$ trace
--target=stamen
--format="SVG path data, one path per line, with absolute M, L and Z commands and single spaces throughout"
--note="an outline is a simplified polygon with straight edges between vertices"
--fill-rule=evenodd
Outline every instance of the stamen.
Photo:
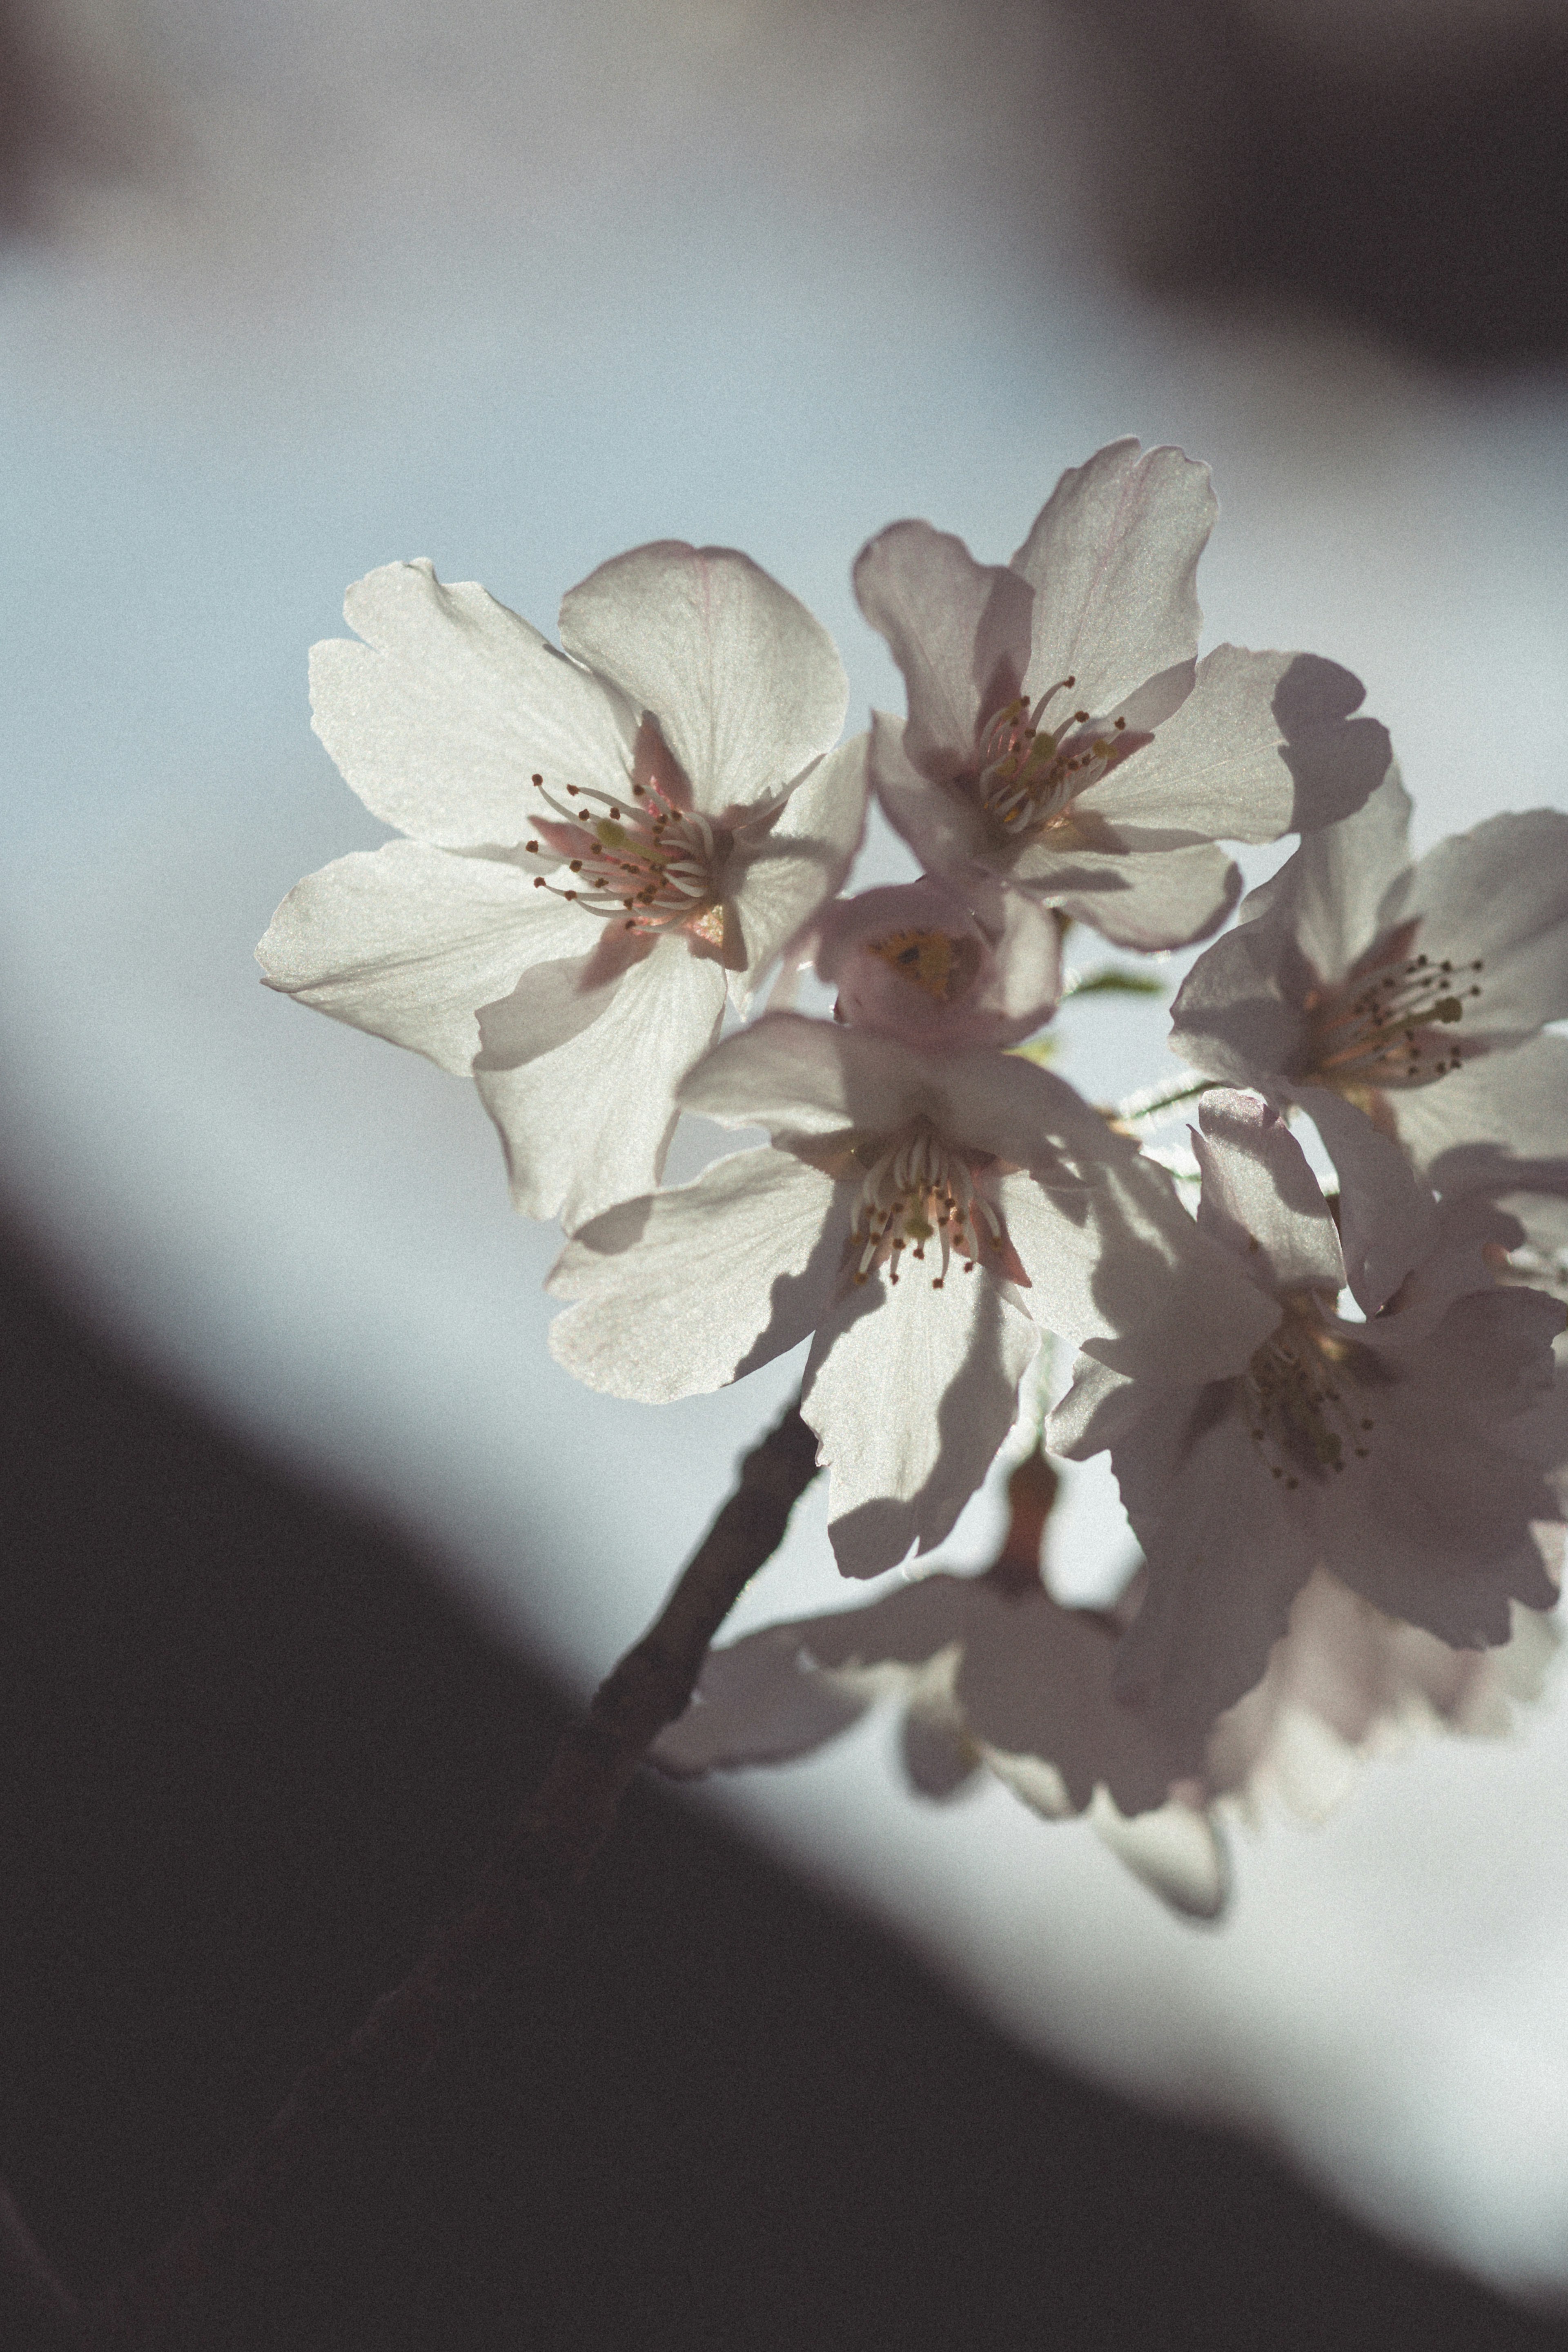
M 878 1263 L 886 1263 L 890 1285 L 900 1280 L 900 1261 L 906 1250 L 914 1260 L 925 1263 L 928 1244 L 936 1243 L 940 1267 L 931 1277 L 933 1289 L 942 1289 L 955 1256 L 972 1274 L 985 1246 L 1006 1247 L 1003 1223 L 992 1204 L 977 1187 L 974 1174 L 964 1156 L 948 1148 L 923 1119 L 883 1150 L 864 1179 L 851 1226 L 851 1245 L 860 1244 L 852 1279 L 863 1286 Z
M 1362 1397 L 1346 1400 L 1345 1388 L 1357 1391 L 1388 1378 L 1377 1357 L 1333 1315 L 1319 1293 L 1305 1291 L 1286 1297 L 1281 1323 L 1253 1356 L 1243 1378 L 1249 1438 L 1260 1448 L 1272 1477 L 1292 1491 L 1303 1474 L 1317 1482 L 1344 1473 L 1347 1458 L 1367 1459 L 1371 1448 L 1361 1441 L 1375 1430 L 1375 1419 L 1354 1410 Z
M 720 870 L 731 843 L 705 815 L 679 808 L 662 785 L 628 779 L 631 801 L 593 787 L 567 784 L 564 802 L 546 788 L 543 776 L 536 771 L 531 780 L 550 816 L 571 829 L 566 838 L 551 841 L 571 875 L 583 875 L 587 887 L 578 889 L 536 877 L 535 884 L 600 916 L 619 918 L 617 928 L 652 935 L 684 927 L 712 940 L 722 898 Z M 531 839 L 526 845 L 530 854 L 539 854 L 541 842 Z M 769 817 L 771 805 L 758 813 Z
M 1482 996 L 1483 959 L 1457 967 L 1451 960 L 1434 961 L 1423 952 L 1308 1000 L 1311 1019 L 1310 1075 L 1334 1088 L 1401 1087 L 1432 1082 L 1461 1067 L 1459 1040 L 1445 1033 L 1462 1022 L 1468 1004 Z

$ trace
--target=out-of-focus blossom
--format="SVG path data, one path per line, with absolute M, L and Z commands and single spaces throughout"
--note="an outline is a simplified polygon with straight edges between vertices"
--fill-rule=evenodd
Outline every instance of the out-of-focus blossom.
M 1220 646 L 1199 663 L 1196 567 L 1217 512 L 1207 469 L 1170 446 L 1145 453 L 1124 439 L 1065 475 L 1009 566 L 977 564 L 960 541 L 921 521 L 896 522 L 862 549 L 854 571 L 861 608 L 887 640 L 908 688 L 908 723 L 874 717 L 872 774 L 886 813 L 925 865 L 964 888 L 972 868 L 1026 888 L 1127 947 L 1162 950 L 1205 936 L 1234 906 L 1240 882 L 1219 840 L 1262 842 L 1329 823 L 1360 806 L 1387 768 L 1387 732 L 1370 719 L 1351 720 L 1364 690 L 1345 670 L 1314 657 Z
M 1126 1510 L 1149 1563 L 1149 1590 L 1122 1648 L 1116 1687 L 1150 1704 L 1197 1757 L 1213 1720 L 1260 1679 L 1297 1592 L 1322 1567 L 1392 1616 L 1426 1629 L 1456 1649 L 1506 1642 L 1511 1601 L 1543 1609 L 1555 1599 L 1536 1528 L 1561 1517 L 1533 1442 L 1510 1436 L 1552 1391 L 1552 1341 L 1563 1326 L 1563 1306 L 1533 1289 L 1499 1286 L 1496 1268 L 1520 1228 L 1479 1199 L 1448 1205 L 1431 1248 L 1384 1308 L 1358 1323 L 1334 1311 L 1346 1273 L 1334 1223 L 1300 1147 L 1275 1111 L 1253 1097 L 1216 1089 L 1201 1106 L 1199 1226 L 1228 1252 L 1249 1293 L 1268 1309 L 1266 1332 L 1239 1312 L 1228 1376 L 1189 1374 L 1182 1349 L 1149 1350 L 1134 1336 L 1091 1341 L 1050 1427 L 1053 1449 L 1078 1457 L 1109 1445 Z
M 860 1607 L 775 1624 L 711 1654 L 688 1711 L 654 1745 L 651 1760 L 674 1778 L 786 1762 L 817 1752 L 883 1702 L 899 1706 L 902 1762 L 912 1786 L 936 1801 L 956 1795 L 985 1768 L 1046 1819 L 1085 1818 L 1123 1862 L 1182 1913 L 1212 1918 L 1224 1907 L 1229 1881 L 1222 1824 L 1228 1813 L 1258 1822 L 1277 1806 L 1315 1823 L 1344 1798 L 1361 1764 L 1428 1731 L 1502 1737 L 1512 1727 L 1517 1704 L 1538 1697 L 1560 1638 L 1548 1616 L 1515 1606 L 1510 1642 L 1488 1652 L 1454 1651 L 1426 1632 L 1390 1619 L 1321 1570 L 1298 1592 L 1261 1681 L 1217 1721 L 1196 1769 L 1154 1716 L 1115 1696 L 1116 1650 L 1147 1589 L 1140 1572 L 1113 1612 L 1061 1607 L 1040 1578 L 1041 1538 L 1057 1482 L 1038 1450 L 1016 1468 L 1009 1484 L 1009 1525 L 998 1561 L 979 1577 L 935 1572 Z
M 1309 1111 L 1343 1181 L 1343 1231 L 1353 1282 L 1375 1291 L 1432 1230 L 1426 1196 L 1407 1195 L 1416 1223 L 1401 1226 L 1386 1214 L 1401 1149 L 1443 1192 L 1528 1190 L 1533 1163 L 1559 1162 L 1568 1181 L 1568 1041 L 1538 1035 L 1543 1024 L 1568 1014 L 1568 815 L 1548 810 L 1497 816 L 1413 863 L 1408 850 L 1409 798 L 1394 771 L 1360 813 L 1308 838 L 1279 874 L 1247 900 L 1241 923 L 1198 959 L 1173 1005 L 1173 1049 L 1199 1071 Z
M 1069 1087 L 1025 1060 L 1006 1054 L 929 1055 L 868 1033 L 779 1012 L 716 1046 L 681 1087 L 682 1105 L 730 1126 L 763 1126 L 772 1143 L 721 1160 L 691 1184 L 622 1204 L 583 1227 L 560 1256 L 549 1287 L 577 1304 L 551 1327 L 557 1359 L 591 1387 L 653 1402 L 716 1389 L 811 1337 L 800 1405 L 831 1472 L 831 1532 L 841 1569 L 869 1576 L 944 1539 L 1013 1423 L 1019 1385 L 1047 1328 L 1073 1343 L 1113 1322 L 1183 1331 L 1201 1354 L 1211 1317 L 1212 1273 L 1227 1262 L 1196 1230 L 1167 1182 Z M 1216 1365 L 1231 1339 L 1227 1319 L 1213 1333 Z
M 1061 991 L 1061 926 L 1052 913 L 1018 892 L 992 888 L 982 897 L 983 919 L 943 881 L 927 876 L 912 884 L 875 888 L 825 905 L 794 950 L 798 968 L 809 961 L 821 980 L 836 989 L 835 1018 L 933 1052 L 1007 1046 L 1026 1037 L 1051 1016 Z M 782 1008 L 787 1001 L 781 991 L 772 1000 Z
M 518 1207 L 572 1222 L 657 1181 L 675 1118 L 674 1087 L 716 1034 L 728 992 L 744 1005 L 766 966 L 845 875 L 863 829 L 864 739 L 832 751 L 847 705 L 847 682 L 831 639 L 802 605 L 742 553 L 660 541 L 612 560 L 567 594 L 560 612 L 561 652 L 474 583 L 443 586 L 427 562 L 386 565 L 350 590 L 345 614 L 365 642 L 331 641 L 314 649 L 311 687 L 316 730 L 361 801 L 409 836 L 339 860 L 290 892 L 257 951 L 269 984 L 476 1079 L 505 1140 Z

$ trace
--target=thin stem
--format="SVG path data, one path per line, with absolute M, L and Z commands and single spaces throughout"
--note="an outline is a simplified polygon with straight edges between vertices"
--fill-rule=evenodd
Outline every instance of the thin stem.
M 1145 1087 L 1127 1097 L 1116 1106 L 1114 1116 L 1123 1121 L 1133 1122 L 1154 1117 L 1205 1092 L 1218 1083 L 1209 1076 L 1194 1077 L 1185 1075 Z
M 815 1439 L 794 1406 L 742 1462 L 738 1483 L 673 1590 L 657 1620 L 599 1688 L 585 1719 L 564 1733 L 543 1783 L 484 1877 L 473 1906 L 441 1933 L 419 1968 L 379 2000 L 350 2041 L 309 2067 L 267 2129 L 198 2212 L 158 2253 L 112 2284 L 92 2313 L 91 2343 L 151 2347 L 164 2343 L 276 2240 L 286 2204 L 323 2158 L 357 2143 L 447 2047 L 482 1994 L 528 1951 L 581 1881 L 613 1823 L 619 1801 L 651 1740 L 685 1709 L 711 1641 L 745 1586 L 781 1541 L 793 1506 L 817 1472 Z

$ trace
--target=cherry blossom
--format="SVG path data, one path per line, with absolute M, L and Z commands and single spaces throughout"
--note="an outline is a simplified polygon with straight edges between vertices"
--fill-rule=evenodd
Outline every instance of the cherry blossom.
M 1233 1359 L 1219 1378 L 1126 1332 L 1088 1343 L 1049 1429 L 1053 1448 L 1076 1458 L 1109 1446 L 1125 1507 L 1148 1563 L 1149 1591 L 1122 1645 L 1117 1688 L 1148 1702 L 1196 1755 L 1214 1719 L 1261 1679 L 1293 1600 L 1316 1569 L 1326 1570 L 1384 1612 L 1463 1650 L 1508 1640 L 1511 1600 L 1544 1609 L 1555 1599 L 1536 1528 L 1562 1517 L 1541 1465 L 1531 1409 L 1553 1391 L 1552 1343 L 1564 1325 L 1563 1306 L 1533 1289 L 1499 1286 L 1496 1271 L 1520 1228 L 1479 1198 L 1446 1204 L 1431 1247 L 1381 1312 L 1359 1322 L 1336 1312 L 1346 1272 L 1335 1225 L 1300 1146 L 1274 1109 L 1248 1096 L 1218 1089 L 1204 1098 L 1196 1146 L 1204 1178 L 1198 1226 L 1226 1252 L 1240 1286 L 1211 1307 L 1237 1310 Z M 1245 1307 L 1267 1304 L 1266 1331 Z
M 771 1143 L 720 1160 L 693 1183 L 621 1204 L 580 1229 L 559 1258 L 548 1286 L 576 1304 L 551 1327 L 552 1352 L 591 1387 L 653 1402 L 715 1390 L 810 1338 L 800 1406 L 831 1470 L 831 1533 L 841 1569 L 868 1576 L 943 1539 L 1006 1437 L 1043 1328 L 1075 1343 L 1112 1318 L 1140 1328 L 1179 1325 L 1200 1349 L 1210 1316 L 1211 1272 L 1225 1257 L 1197 1233 L 1166 1181 L 1069 1087 L 1026 1060 L 1005 1054 L 926 1054 L 871 1033 L 775 1012 L 715 1047 L 680 1088 L 681 1104 L 728 1126 L 762 1126 Z M 1231 1329 L 1223 1320 L 1214 1340 L 1223 1355 Z
M 915 883 L 874 888 L 825 904 L 790 953 L 797 967 L 810 966 L 836 991 L 835 1018 L 936 1052 L 1008 1046 L 1028 1036 L 1051 1016 L 1061 991 L 1061 926 L 1051 912 L 1018 893 L 991 887 L 972 895 L 985 914 L 977 913 L 944 881 L 926 876 Z M 786 971 L 771 1002 L 787 1010 L 792 973 Z
M 1199 620 L 1194 575 L 1216 511 L 1207 469 L 1170 446 L 1146 452 L 1124 439 L 1065 474 L 1009 566 L 977 563 L 959 540 L 918 520 L 892 524 L 862 550 L 854 577 L 862 612 L 887 640 L 908 688 L 908 722 L 874 715 L 871 769 L 883 808 L 927 867 L 964 887 L 974 868 L 1030 891 L 1125 946 L 1153 950 L 1188 942 L 1214 929 L 1235 904 L 1240 881 L 1219 840 L 1262 842 L 1339 819 L 1363 803 L 1388 765 L 1388 736 L 1375 721 L 1351 719 L 1364 690 L 1347 671 L 1315 657 L 1221 646 L 1197 663 Z
M 830 638 L 802 605 L 742 553 L 661 541 L 609 561 L 564 598 L 560 652 L 475 583 L 442 584 L 428 562 L 386 565 L 350 590 L 344 613 L 364 641 L 319 645 L 311 660 L 314 726 L 365 805 L 409 836 L 336 861 L 288 894 L 257 952 L 268 985 L 475 1077 L 506 1144 L 517 1204 L 528 1214 L 578 1220 L 657 1181 L 675 1117 L 674 1087 L 716 1035 L 728 998 L 744 1006 L 785 942 L 843 879 L 863 827 L 864 739 L 832 751 L 847 707 L 847 681 Z
M 1445 1192 L 1552 1190 L 1550 1162 L 1568 1180 L 1568 1041 L 1538 1035 L 1543 1024 L 1568 1014 L 1568 815 L 1548 810 L 1494 817 L 1413 862 L 1408 848 L 1409 797 L 1394 770 L 1360 813 L 1308 838 L 1279 874 L 1247 900 L 1239 925 L 1198 959 L 1173 1005 L 1173 1049 L 1197 1069 L 1310 1113 L 1343 1181 L 1343 1233 L 1352 1281 L 1364 1306 L 1376 1306 L 1403 1270 L 1399 1254 L 1431 1238 L 1432 1213 L 1426 1197 L 1404 1186 L 1402 1155 Z

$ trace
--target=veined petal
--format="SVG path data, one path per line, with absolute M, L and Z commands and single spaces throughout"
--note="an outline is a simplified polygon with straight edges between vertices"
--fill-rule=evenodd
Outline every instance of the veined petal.
M 863 733 L 828 753 L 793 790 L 779 816 L 742 867 L 733 897 L 747 959 L 739 993 L 747 1003 L 762 972 L 821 905 L 841 887 L 859 846 L 864 827 L 867 791 L 867 738 Z
M 1300 1289 L 1327 1291 L 1331 1304 L 1345 1282 L 1344 1265 L 1334 1222 L 1299 1144 L 1277 1112 L 1253 1096 L 1218 1088 L 1203 1097 L 1194 1145 L 1204 1177 L 1197 1226 L 1252 1269 L 1256 1279 L 1277 1294 Z
M 1281 932 L 1275 923 L 1243 921 L 1211 945 L 1193 965 L 1172 1003 L 1171 1051 L 1189 1066 L 1237 1087 L 1277 1085 L 1280 1076 L 1300 1067 L 1308 1047 L 1308 1022 L 1297 1001 L 1287 1001 L 1283 981 Z
M 657 1181 L 677 1116 L 675 1087 L 715 1035 L 723 1013 L 726 983 L 719 965 L 692 954 L 683 940 L 666 937 L 625 974 L 600 1019 L 557 1048 L 517 1066 L 475 1073 L 481 1097 L 503 1136 L 517 1208 L 533 1218 L 559 1215 L 570 1230 L 615 1202 L 649 1191 Z
M 919 520 L 906 520 L 889 526 L 863 547 L 854 565 L 854 588 L 862 611 L 886 641 L 905 680 L 910 709 L 903 747 L 915 769 L 940 783 L 973 764 L 979 725 L 1020 692 L 1030 658 L 1033 594 L 1014 569 L 978 563 L 960 540 Z
M 1084 466 L 1066 471 L 1011 563 L 1036 592 L 1028 690 L 1036 697 L 1071 675 L 1079 702 L 1097 714 L 1112 711 L 1147 679 L 1196 656 L 1200 618 L 1195 583 L 1196 567 L 1218 511 L 1207 468 L 1168 446 L 1142 454 L 1137 441 L 1126 438 L 1104 447 Z
M 612 559 L 566 594 L 560 613 L 561 644 L 619 688 L 639 711 L 651 711 L 691 784 L 695 809 L 711 816 L 782 790 L 835 741 L 848 705 L 848 682 L 831 637 L 802 604 L 747 556 L 736 551 L 660 541 Z
M 624 776 L 634 736 L 634 718 L 615 694 L 547 644 L 540 634 L 473 583 L 442 584 L 428 560 L 382 566 L 348 591 L 344 615 L 365 641 L 330 640 L 313 647 L 310 667 L 313 726 L 347 781 L 373 814 L 418 839 L 456 847 L 517 844 L 533 830 L 535 803 L 529 776 L 538 771 L 555 791 L 570 784 L 614 788 Z
M 1552 809 L 1494 816 L 1468 834 L 1444 840 L 1418 864 L 1385 912 L 1385 922 L 1420 919 L 1415 946 L 1463 966 L 1479 957 L 1484 965 L 1477 987 L 1478 1002 L 1466 1006 L 1463 1033 L 1468 1051 L 1485 1039 L 1511 1045 L 1528 1036 L 1547 1022 L 1568 1016 L 1568 815 Z
M 1133 848 L 1147 835 L 1258 843 L 1342 818 L 1360 807 L 1385 774 L 1391 755 L 1386 730 L 1368 719 L 1348 719 L 1365 692 L 1356 678 L 1330 662 L 1295 653 L 1255 652 L 1227 645 L 1199 662 L 1192 691 L 1143 748 L 1113 768 L 1084 800 Z
M 532 889 L 528 876 L 503 861 L 463 856 L 412 841 L 398 839 L 373 852 L 352 853 L 298 884 L 281 904 L 256 950 L 267 984 L 351 1024 L 423 1053 L 448 1070 L 465 1075 L 480 1047 L 478 1007 L 513 987 L 522 968 L 539 960 L 580 954 L 592 946 L 597 926 L 576 908 Z
M 850 1210 L 831 1179 L 785 1153 L 764 1147 L 718 1160 L 690 1185 L 625 1202 L 592 1220 L 569 1241 L 548 1281 L 550 1293 L 577 1302 L 550 1327 L 550 1350 L 568 1370 L 593 1389 L 654 1403 L 716 1390 L 793 1346 L 814 1328 L 839 1279 Z
M 868 1578 L 943 1541 L 984 1475 L 1015 1419 L 1019 1384 L 1040 1346 L 1040 1331 L 986 1274 L 953 1275 L 940 1292 L 911 1270 L 892 1288 L 885 1268 L 876 1268 L 864 1289 L 851 1293 L 822 1320 L 809 1359 L 800 1411 L 821 1439 L 821 1455 L 831 1473 L 829 1531 L 841 1570 Z
M 1408 829 L 1411 803 L 1396 762 L 1360 811 L 1345 820 L 1306 835 L 1291 860 L 1254 897 L 1266 903 L 1255 909 L 1275 926 L 1290 933 L 1318 980 L 1333 982 L 1342 980 L 1387 926 L 1396 888 L 1408 866 Z M 1241 913 L 1245 922 L 1255 911 L 1250 898 Z
M 721 1041 L 692 1073 L 681 1089 L 682 1107 L 728 1126 L 762 1126 L 774 1134 L 831 1135 L 852 1129 L 873 1135 L 892 1131 L 935 1102 L 926 1058 L 890 1041 L 848 1033 L 829 1024 L 789 1013 L 768 1013 L 750 1027 Z

